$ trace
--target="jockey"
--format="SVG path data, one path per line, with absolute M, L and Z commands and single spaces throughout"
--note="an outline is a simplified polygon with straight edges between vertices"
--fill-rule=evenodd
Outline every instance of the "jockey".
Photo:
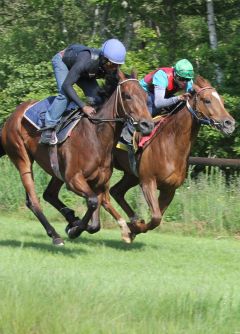
M 54 145 L 57 143 L 56 133 L 54 128 L 58 123 L 62 115 L 70 101 L 75 102 L 82 111 L 89 117 L 93 116 L 96 112 L 93 106 L 99 104 L 101 99 L 98 95 L 99 86 L 96 79 L 101 78 L 105 79 L 110 75 L 117 79 L 117 73 L 119 66 L 125 62 L 126 50 L 124 45 L 118 39 L 109 39 L 103 43 L 101 49 L 95 49 L 79 44 L 74 44 L 69 46 L 64 50 L 56 54 L 52 59 L 52 63 L 59 93 L 50 107 L 45 116 L 45 124 L 46 126 L 41 134 L 40 143 Z M 89 105 L 87 105 L 82 101 L 80 99 L 73 87 L 76 83 L 82 90 L 88 101 Z
M 169 107 L 174 105 L 180 101 L 185 101 L 189 98 L 194 76 L 193 65 L 186 59 L 181 59 L 172 67 L 167 67 L 159 68 L 147 74 L 144 78 L 140 80 L 140 84 L 144 90 L 148 93 L 148 109 L 152 116 L 154 116 L 160 113 L 160 109 Z M 180 91 L 184 91 L 184 93 L 180 95 L 174 96 L 175 92 L 176 93 Z

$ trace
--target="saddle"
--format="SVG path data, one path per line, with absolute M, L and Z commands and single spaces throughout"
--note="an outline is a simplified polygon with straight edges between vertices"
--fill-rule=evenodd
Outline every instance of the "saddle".
M 58 140 L 59 144 L 63 143 L 71 134 L 71 132 L 75 126 L 76 126 L 83 116 L 83 112 L 81 112 L 76 104 L 72 102 L 70 102 L 62 116 L 60 122 L 56 127 L 56 133 Z M 53 102 L 56 96 L 51 96 L 34 104 L 27 109 L 24 113 L 23 117 L 38 130 L 41 131 L 41 129 L 45 127 L 45 114 L 46 112 Z

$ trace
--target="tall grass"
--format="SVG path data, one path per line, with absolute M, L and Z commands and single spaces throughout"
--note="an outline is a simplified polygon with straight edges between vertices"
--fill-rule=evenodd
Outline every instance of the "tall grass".
M 225 177 L 220 170 L 216 168 L 205 174 L 201 174 L 197 179 L 191 179 L 190 173 L 183 186 L 176 190 L 176 194 L 173 201 L 164 215 L 164 223 L 161 231 L 169 230 L 180 231 L 186 233 L 210 234 L 229 233 L 240 233 L 240 208 L 239 204 L 240 198 L 239 185 L 240 182 L 238 177 L 232 178 L 229 185 L 226 184 Z M 7 158 L 5 157 L 0 160 L 0 206 L 1 210 L 10 211 L 21 209 L 25 207 L 25 193 L 17 171 Z M 139 216 L 147 221 L 150 217 L 148 208 L 145 201 L 140 188 L 137 186 L 128 192 L 126 197 L 131 206 L 135 209 Z M 78 215 L 82 215 L 86 209 L 85 200 L 66 190 L 64 186 L 60 194 L 61 199 L 69 206 L 75 209 Z M 34 170 L 36 190 L 40 198 L 46 187 L 50 177 L 35 164 Z M 40 200 L 49 217 L 57 220 L 62 220 L 62 216 L 42 200 Z M 102 221 L 105 226 L 111 226 L 114 222 L 111 216 L 102 209 L 101 214 Z M 122 173 L 115 170 L 111 180 L 111 184 L 115 184 L 120 178 Z M 113 204 L 122 215 L 127 218 L 125 214 L 112 198 Z M 23 211 L 29 218 L 31 215 L 30 211 Z

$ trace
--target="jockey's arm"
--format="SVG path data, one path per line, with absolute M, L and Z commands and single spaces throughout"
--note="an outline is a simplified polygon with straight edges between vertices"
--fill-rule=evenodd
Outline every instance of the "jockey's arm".
M 154 102 L 155 108 L 159 109 L 162 108 L 168 107 L 178 102 L 179 100 L 178 96 L 174 96 L 169 98 L 165 98 L 166 88 L 159 86 L 154 86 Z
M 80 99 L 75 90 L 73 87 L 74 84 L 76 84 L 86 70 L 86 65 L 89 61 L 90 57 L 90 55 L 88 51 L 81 53 L 81 58 L 78 60 L 76 62 L 71 68 L 69 71 L 67 76 L 62 86 L 62 88 L 69 99 L 69 100 L 73 101 L 82 109 L 86 104 Z

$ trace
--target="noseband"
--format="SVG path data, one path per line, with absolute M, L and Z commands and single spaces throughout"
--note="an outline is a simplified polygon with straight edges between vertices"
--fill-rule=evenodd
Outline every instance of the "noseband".
M 188 110 L 192 115 L 194 119 L 196 119 L 199 124 L 201 125 L 205 125 L 214 126 L 216 127 L 220 125 L 220 123 L 208 117 L 201 112 L 197 110 L 198 97 L 202 91 L 209 89 L 211 89 L 216 90 L 212 87 L 208 86 L 202 88 L 195 94 L 194 99 L 194 103 L 195 107 L 194 108 L 192 107 L 191 106 L 188 100 L 186 102 L 186 106 Z

